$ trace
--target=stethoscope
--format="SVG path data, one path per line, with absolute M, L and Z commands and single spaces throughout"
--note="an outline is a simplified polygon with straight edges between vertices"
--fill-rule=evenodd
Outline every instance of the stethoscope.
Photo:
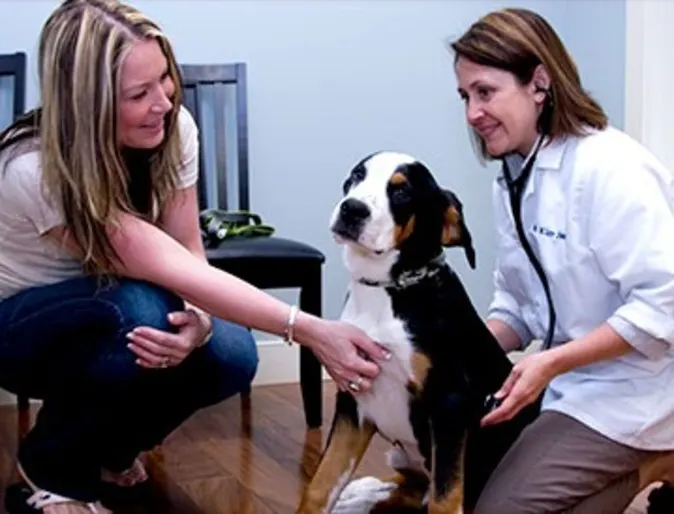
M 549 321 L 546 335 L 542 345 L 542 349 L 548 349 L 552 345 L 556 320 L 556 316 L 547 279 L 544 271 L 539 261 L 536 257 L 525 234 L 521 218 L 521 207 L 522 195 L 525 189 L 526 185 L 542 143 L 549 132 L 552 110 L 554 104 L 550 90 L 537 87 L 536 92 L 544 92 L 546 96 L 545 102 L 538 119 L 538 126 L 539 136 L 532 151 L 517 178 L 513 179 L 505 156 L 501 157 L 503 173 L 507 187 L 516 230 L 520 241 L 543 286 L 548 305 Z M 487 411 L 495 409 L 502 403 L 503 399 L 497 399 L 492 395 L 488 395 L 484 405 Z
M 549 89 L 537 88 L 535 92 L 545 92 L 546 98 L 538 120 L 539 137 L 532 152 L 524 165 L 520 174 L 517 178 L 513 179 L 506 159 L 502 157 L 502 168 L 509 195 L 516 230 L 521 243 L 542 284 L 548 304 L 549 320 L 547 331 L 542 347 L 546 349 L 552 345 L 556 320 L 556 315 L 551 296 L 549 285 L 543 269 L 539 261 L 536 257 L 525 234 L 521 218 L 521 205 L 523 193 L 542 143 L 549 132 L 553 106 L 554 106 L 552 95 Z

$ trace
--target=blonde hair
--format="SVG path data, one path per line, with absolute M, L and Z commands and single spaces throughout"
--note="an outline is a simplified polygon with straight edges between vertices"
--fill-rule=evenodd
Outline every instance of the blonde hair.
M 529 84 L 538 65 L 543 65 L 550 78 L 550 97 L 551 101 L 547 133 L 551 139 L 571 135 L 580 136 L 586 134 L 587 128 L 604 129 L 609 121 L 601 106 L 583 89 L 577 67 L 556 32 L 543 17 L 527 9 L 509 8 L 490 13 L 478 20 L 457 40 L 448 45 L 455 55 L 455 62 L 461 57 L 478 64 L 504 70 L 513 73 L 521 84 Z M 488 159 L 489 157 L 482 139 L 473 131 L 482 157 Z
M 90 272 L 105 274 L 111 271 L 115 254 L 105 230 L 120 212 L 136 212 L 129 195 L 130 173 L 117 142 L 116 122 L 121 65 L 135 41 L 151 38 L 157 41 L 168 62 L 168 73 L 176 85 L 172 108 L 165 118 L 165 138 L 161 145 L 148 153 L 148 164 L 150 205 L 162 206 L 175 189 L 181 162 L 180 136 L 177 121 L 182 100 L 179 71 L 170 43 L 157 25 L 137 10 L 116 0 L 65 0 L 47 19 L 40 36 L 38 66 L 41 96 L 41 105 L 0 134 L 0 151 L 25 140 L 37 138 L 40 150 L 43 184 L 46 193 L 60 208 L 65 224 L 84 253 L 84 268 Z M 153 222 L 160 215 L 152 208 L 146 216 Z

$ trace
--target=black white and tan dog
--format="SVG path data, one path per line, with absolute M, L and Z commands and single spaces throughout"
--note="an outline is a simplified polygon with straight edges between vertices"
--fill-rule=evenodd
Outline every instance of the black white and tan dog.
M 475 265 L 475 252 L 459 199 L 451 192 L 440 188 L 427 166 L 409 155 L 380 151 L 365 158 L 353 168 L 343 186 L 344 195 L 334 210 L 330 229 L 344 248 L 344 261 L 351 278 L 342 318 L 356 325 L 391 352 L 393 358 L 384 362 L 370 389 L 356 394 L 341 391 L 337 394 L 336 409 L 327 444 L 314 475 L 302 496 L 297 513 L 427 512 L 441 514 L 462 513 L 463 457 L 467 431 L 485 412 L 485 400 L 499 389 L 513 366 L 479 316 L 458 276 L 444 259 L 444 247 L 462 246 L 472 269 Z M 388 460 L 395 473 L 388 479 L 369 477 L 352 480 L 353 473 L 376 432 L 393 445 Z

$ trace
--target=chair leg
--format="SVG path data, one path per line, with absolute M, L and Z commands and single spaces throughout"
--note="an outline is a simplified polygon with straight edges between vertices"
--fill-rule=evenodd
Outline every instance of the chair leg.
M 29 398 L 25 396 L 18 396 L 18 406 L 19 412 L 25 412 L 29 410 L 30 406 L 29 402 Z
M 304 407 L 305 418 L 308 428 L 317 428 L 321 426 L 322 420 L 322 368 L 320 362 L 308 348 L 302 346 L 300 350 L 300 383 Z M 305 284 L 300 293 L 300 308 L 304 311 L 322 317 L 321 268 L 317 266 L 312 277 Z
M 301 347 L 300 352 L 300 381 L 304 408 L 305 418 L 308 428 L 317 428 L 321 426 L 322 420 L 322 371 L 321 364 L 312 352 L 307 347 Z

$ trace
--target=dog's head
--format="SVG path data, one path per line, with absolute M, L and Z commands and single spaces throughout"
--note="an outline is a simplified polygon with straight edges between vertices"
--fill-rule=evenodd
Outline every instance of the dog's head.
M 337 241 L 346 245 L 347 257 L 372 260 L 387 263 L 389 268 L 402 259 L 421 266 L 437 255 L 444 246 L 463 246 L 470 267 L 475 268 L 475 255 L 471 235 L 464 222 L 462 204 L 454 193 L 440 188 L 429 169 L 421 162 L 409 155 L 391 152 L 379 152 L 368 156 L 355 165 L 343 185 L 343 196 L 334 209 L 331 220 L 331 229 Z

